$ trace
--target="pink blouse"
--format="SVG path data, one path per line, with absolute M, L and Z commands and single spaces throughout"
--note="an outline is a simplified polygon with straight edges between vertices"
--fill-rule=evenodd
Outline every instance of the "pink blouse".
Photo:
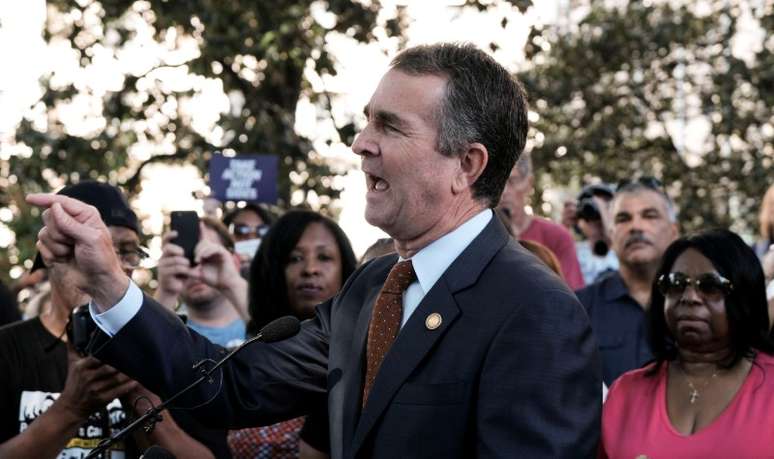
M 626 373 L 613 383 L 603 408 L 602 421 L 602 437 L 599 454 L 601 458 L 651 459 L 676 458 L 774 458 L 774 357 L 759 352 L 755 357 L 751 370 L 739 390 L 726 409 L 706 427 L 691 435 L 683 435 L 673 427 L 667 413 L 666 400 L 667 365 L 662 365 L 657 374 L 652 376 L 644 376 L 653 365 Z

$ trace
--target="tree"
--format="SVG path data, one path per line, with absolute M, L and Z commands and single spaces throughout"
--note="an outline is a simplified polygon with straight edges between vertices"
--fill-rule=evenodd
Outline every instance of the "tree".
M 541 189 L 564 184 L 578 185 L 597 179 L 612 183 L 642 175 L 654 175 L 662 180 L 681 210 L 680 220 L 686 231 L 721 225 L 743 232 L 753 232 L 760 198 L 771 181 L 774 158 L 774 120 L 771 109 L 774 98 L 774 43 L 771 38 L 774 27 L 774 5 L 768 1 L 755 7 L 744 1 L 710 2 L 708 11 L 695 11 L 692 5 L 673 6 L 675 2 L 630 2 L 623 7 L 607 8 L 595 1 L 586 16 L 577 25 L 563 30 L 558 28 L 533 29 L 527 47 L 527 56 L 534 66 L 519 75 L 530 95 L 533 113 L 532 151 Z M 740 31 L 750 34 L 749 17 L 756 17 L 763 34 L 763 47 L 741 59 L 732 49 Z M 690 135 L 703 126 L 707 136 Z
M 19 125 L 15 137 L 18 147 L 7 163 L 0 189 L 0 208 L 10 209 L 14 218 L 7 223 L 16 236 L 16 242 L 0 262 L 0 272 L 7 273 L 10 267 L 32 259 L 39 220 L 38 212 L 23 204 L 23 194 L 51 189 L 88 177 L 116 183 L 132 194 L 140 189 L 143 168 L 157 162 L 196 164 L 204 173 L 211 154 L 216 150 L 233 153 L 275 153 L 280 155 L 280 205 L 287 204 L 293 190 L 318 193 L 324 206 L 339 195 L 331 180 L 335 172 L 314 152 L 311 141 L 295 133 L 295 111 L 300 97 L 306 97 L 323 111 L 330 109 L 330 95 L 313 89 L 307 77 L 310 72 L 318 76 L 335 75 L 337 66 L 326 45 L 332 35 L 345 36 L 360 42 L 398 35 L 401 29 L 401 14 L 390 20 L 379 20 L 380 2 L 279 0 L 274 2 L 191 0 L 187 1 L 79 0 L 50 0 L 44 39 L 63 56 L 74 56 L 74 75 L 53 71 L 43 76 L 43 97 Z M 193 108 L 209 84 L 221 85 L 228 100 L 217 99 L 215 107 Z M 340 120 L 330 141 L 350 142 L 355 132 L 352 120 Z M 212 116 L 203 127 L 196 118 L 203 110 Z

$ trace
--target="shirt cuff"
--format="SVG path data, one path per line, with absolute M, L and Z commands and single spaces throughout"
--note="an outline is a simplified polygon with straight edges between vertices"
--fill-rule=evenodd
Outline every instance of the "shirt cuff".
M 97 313 L 94 302 L 89 301 L 89 311 L 92 318 L 99 328 L 110 337 L 115 336 L 137 313 L 140 309 L 143 303 L 143 294 L 141 290 L 135 283 L 130 280 L 128 289 L 118 303 L 103 313 Z

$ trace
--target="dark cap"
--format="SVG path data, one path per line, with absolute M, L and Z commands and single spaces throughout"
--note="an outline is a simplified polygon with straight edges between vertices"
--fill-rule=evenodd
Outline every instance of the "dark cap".
M 577 199 L 579 200 L 596 196 L 607 198 L 608 200 L 613 198 L 614 192 L 612 187 L 604 183 L 598 183 L 585 186 L 579 194 Z
M 119 226 L 128 228 L 140 235 L 138 218 L 129 206 L 128 202 L 121 191 L 117 187 L 104 183 L 91 180 L 86 180 L 62 188 L 57 194 L 73 198 L 95 207 L 106 226 Z M 37 254 L 31 272 L 45 266 L 39 253 Z

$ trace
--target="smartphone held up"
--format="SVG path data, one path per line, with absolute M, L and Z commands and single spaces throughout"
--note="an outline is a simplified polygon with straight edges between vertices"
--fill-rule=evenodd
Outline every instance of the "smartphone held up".
M 186 258 L 188 258 L 193 267 L 195 264 L 195 250 L 200 238 L 200 230 L 198 214 L 194 211 L 173 211 L 170 215 L 170 229 L 177 233 L 176 237 L 170 241 L 170 242 L 183 248 Z

